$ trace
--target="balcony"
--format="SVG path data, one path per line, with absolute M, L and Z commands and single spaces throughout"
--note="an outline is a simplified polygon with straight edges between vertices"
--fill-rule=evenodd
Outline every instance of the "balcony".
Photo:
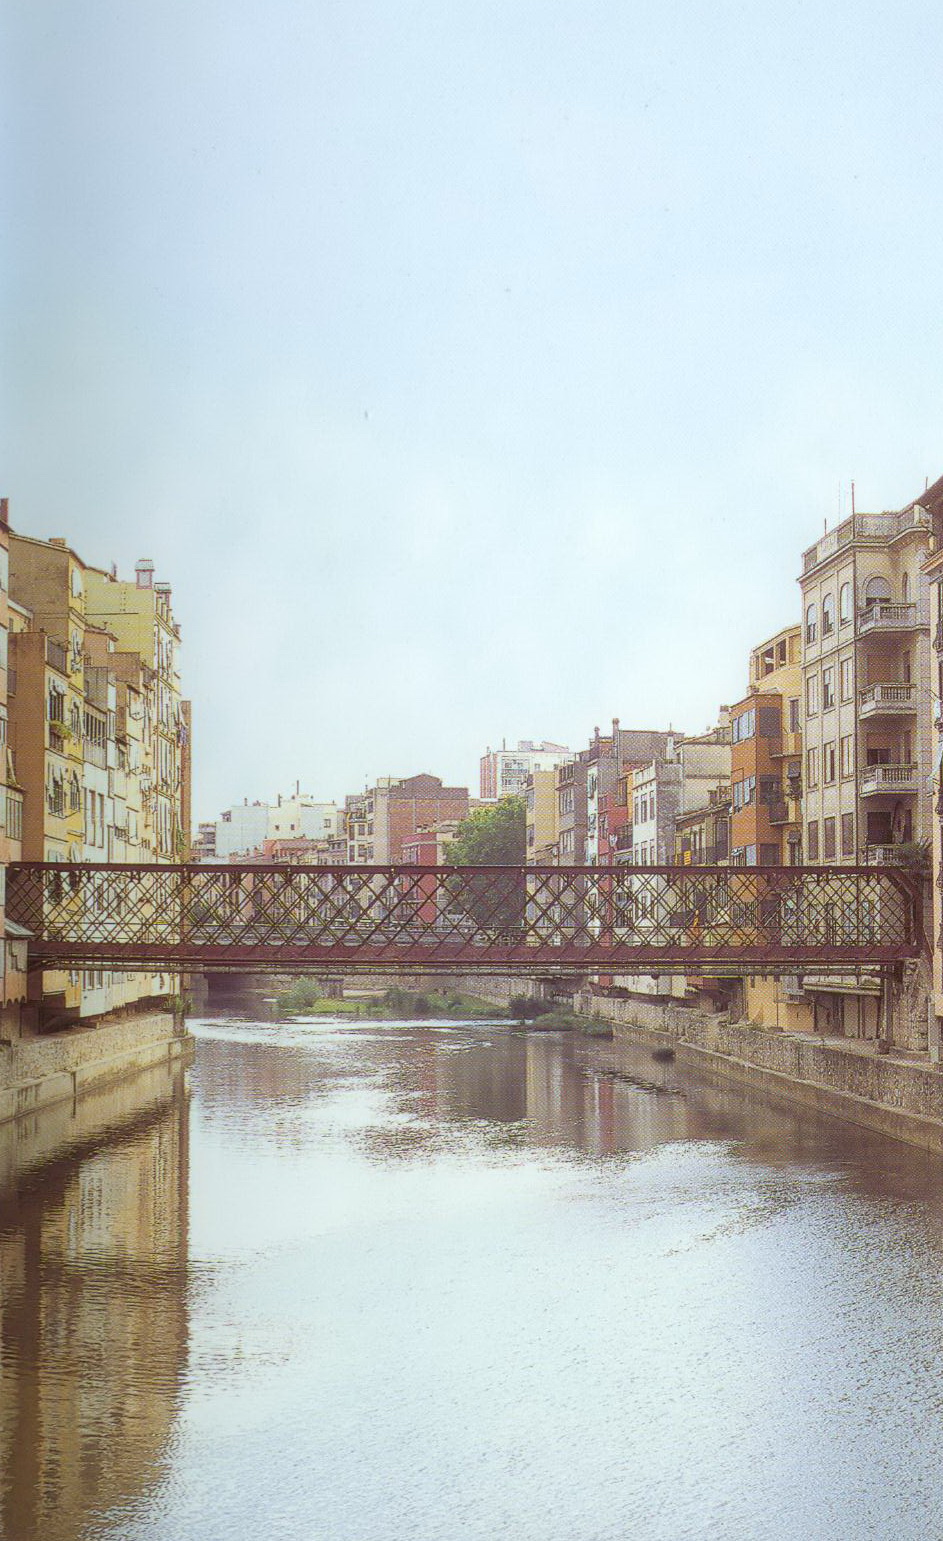
M 790 822 L 794 822 L 787 803 L 782 801 L 769 804 L 769 820 L 772 825 L 782 825 Z
M 840 550 L 856 541 L 889 543 L 912 530 L 929 530 L 931 526 L 930 514 L 917 503 L 902 511 L 854 515 L 826 534 L 803 554 L 803 573 L 806 574 Z
M 858 633 L 861 637 L 873 634 L 884 634 L 916 630 L 927 623 L 920 617 L 916 603 L 896 603 L 888 601 L 877 601 L 870 604 L 858 613 Z
M 912 763 L 907 764 L 867 766 L 859 775 L 859 792 L 860 796 L 916 794 L 918 782 L 918 766 Z
M 902 856 L 902 846 L 893 844 L 867 844 L 863 853 L 864 863 L 868 865 L 901 865 L 906 859 L 906 853 Z
M 915 714 L 917 707 L 916 686 L 912 684 L 876 684 L 862 689 L 859 693 L 859 714 L 861 718 Z
M 47 635 L 46 640 L 46 660 L 49 665 L 63 674 L 68 674 L 68 660 L 65 646 Z

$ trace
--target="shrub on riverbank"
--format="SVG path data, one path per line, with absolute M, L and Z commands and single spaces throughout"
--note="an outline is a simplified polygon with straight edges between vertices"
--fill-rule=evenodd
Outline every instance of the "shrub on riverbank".
M 554 1011 L 554 1002 L 522 995 L 515 995 L 510 998 L 508 1005 L 508 1014 L 513 1020 L 521 1022 L 533 1021 Z
M 341 1015 L 355 1018 L 361 1016 L 360 1001 L 324 996 L 317 980 L 301 978 L 294 980 L 276 996 L 277 1010 L 285 1015 Z
M 496 1016 L 496 1007 L 476 997 L 455 990 L 418 992 L 392 986 L 381 995 L 364 1003 L 366 1015 L 373 1018 L 413 1018 L 417 1019 L 440 1018 L 467 1020 L 490 1018 Z

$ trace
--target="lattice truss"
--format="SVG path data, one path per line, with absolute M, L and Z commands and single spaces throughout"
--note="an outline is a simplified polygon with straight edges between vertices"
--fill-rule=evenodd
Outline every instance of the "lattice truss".
M 316 962 L 352 966 L 393 960 L 408 963 L 562 963 L 630 969 L 645 962 L 694 967 L 707 962 L 884 962 L 913 954 L 917 932 L 915 899 L 902 876 L 873 868 L 541 868 L 108 866 L 21 864 L 9 868 L 8 913 L 31 931 L 36 958 L 133 964 L 144 961 Z

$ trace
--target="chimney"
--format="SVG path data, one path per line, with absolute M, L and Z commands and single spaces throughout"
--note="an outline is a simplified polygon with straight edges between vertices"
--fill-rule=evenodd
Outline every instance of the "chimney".
M 7 496 L 0 498 L 0 522 L 5 525 L 8 524 L 9 512 L 9 500 Z
M 149 559 L 140 559 L 135 567 L 136 583 L 138 589 L 152 589 L 153 583 L 154 563 Z
M 65 548 L 67 544 L 66 540 L 61 537 L 50 537 L 48 543 L 49 545 L 61 548 Z

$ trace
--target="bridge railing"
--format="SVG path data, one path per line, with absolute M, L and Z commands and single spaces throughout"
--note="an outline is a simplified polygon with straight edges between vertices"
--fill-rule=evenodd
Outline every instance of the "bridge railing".
M 886 867 L 541 867 L 104 865 L 19 863 L 8 869 L 7 911 L 32 933 L 32 966 L 374 968 L 384 966 L 538 970 L 542 967 L 615 971 L 708 971 L 711 965 L 778 968 L 886 965 L 917 954 L 920 943 L 919 895 L 906 874 Z

